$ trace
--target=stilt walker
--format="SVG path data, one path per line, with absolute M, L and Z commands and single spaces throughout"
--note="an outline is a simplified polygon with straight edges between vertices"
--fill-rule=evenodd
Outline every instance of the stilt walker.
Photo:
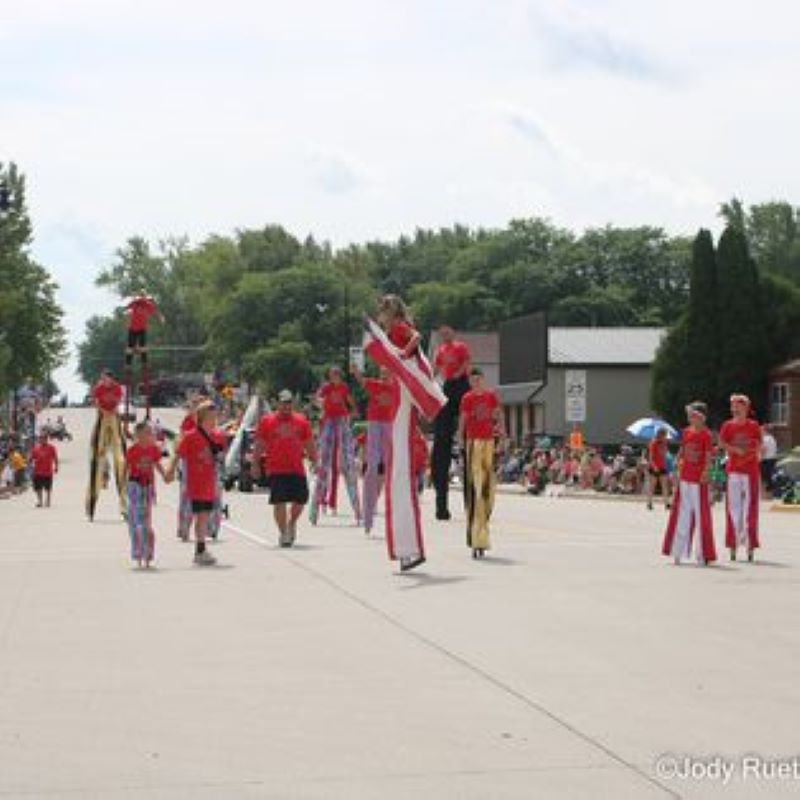
M 119 501 L 120 512 L 124 517 L 126 513 L 126 491 L 124 471 L 125 453 L 125 445 L 122 426 L 117 409 L 122 398 L 122 388 L 113 378 L 109 370 L 104 370 L 100 379 L 93 389 L 92 396 L 97 412 L 97 416 L 90 440 L 90 474 L 86 500 L 86 513 L 90 521 L 94 519 L 99 492 L 103 489 L 103 468 L 109 449 L 111 453 Z
M 501 422 L 500 403 L 496 393 L 485 386 L 483 372 L 478 368 L 472 368 L 470 375 L 471 390 L 462 397 L 459 426 L 459 438 L 464 446 L 465 461 L 464 466 L 465 494 L 467 518 L 467 545 L 472 551 L 473 558 L 483 558 L 490 547 L 489 522 L 494 506 L 496 479 L 494 464 L 495 438 Z
M 133 359 L 136 354 L 140 356 L 142 390 L 145 397 L 145 418 L 150 419 L 150 388 L 148 364 L 147 335 L 147 328 L 151 317 L 155 315 L 163 325 L 164 319 L 155 302 L 152 298 L 142 294 L 133 298 L 125 307 L 128 315 L 128 337 L 125 358 L 125 377 L 127 386 L 126 407 L 126 419 L 128 418 L 130 399 L 133 394 L 134 387 L 133 372 Z
M 366 467 L 362 484 L 364 525 L 367 535 L 372 531 L 377 503 L 383 487 L 385 473 L 389 458 L 391 441 L 392 421 L 395 411 L 396 391 L 388 371 L 381 367 L 380 379 L 365 378 L 357 368 L 353 366 L 352 373 L 368 396 L 366 439 L 364 449 L 364 460 Z
M 753 560 L 755 550 L 760 546 L 759 537 L 760 460 L 762 441 L 762 431 L 757 421 L 749 416 L 751 407 L 750 399 L 742 394 L 735 394 L 730 397 L 731 419 L 725 422 L 720 431 L 720 443 L 727 453 L 726 524 L 726 546 L 729 550 L 731 560 L 736 560 L 738 546 L 746 547 L 749 562 Z
M 678 459 L 680 483 L 676 491 L 662 547 L 663 555 L 673 557 L 676 564 L 690 557 L 693 546 L 698 564 L 706 565 L 717 559 L 714 541 L 709 486 L 710 472 L 714 449 L 711 433 L 706 426 L 707 408 L 705 403 L 694 401 L 686 407 L 689 424 L 683 431 Z
M 389 559 L 399 561 L 403 572 L 425 563 L 425 550 L 418 498 L 413 473 L 413 442 L 419 416 L 432 421 L 446 403 L 446 397 L 434 379 L 430 365 L 418 346 L 419 335 L 408 322 L 404 304 L 396 296 L 386 296 L 381 303 L 381 324 L 388 330 L 389 336 L 373 320 L 367 320 L 363 347 L 369 356 L 392 375 L 396 389 L 396 412 L 393 420 L 390 456 L 386 472 L 386 535 Z
M 193 516 L 191 504 L 187 488 L 187 471 L 185 463 L 181 458 L 180 462 L 181 466 L 179 480 L 179 497 L 177 517 L 177 537 L 184 541 L 188 541 L 190 533 Z M 174 472 L 175 464 L 178 460 L 177 452 L 181 439 L 187 434 L 196 429 L 196 409 L 201 401 L 200 396 L 190 397 L 186 407 L 187 414 L 181 422 L 179 439 L 175 444 L 175 452 L 171 468 Z
M 351 415 L 355 410 L 355 403 L 339 367 L 332 367 L 328 373 L 328 381 L 318 390 L 317 399 L 323 410 L 319 433 L 319 461 L 309 515 L 311 523 L 317 525 L 320 509 L 329 509 L 335 513 L 337 506 L 337 490 L 339 473 L 343 475 L 357 524 L 361 525 L 361 509 L 357 483 L 357 470 L 352 432 L 350 426 Z

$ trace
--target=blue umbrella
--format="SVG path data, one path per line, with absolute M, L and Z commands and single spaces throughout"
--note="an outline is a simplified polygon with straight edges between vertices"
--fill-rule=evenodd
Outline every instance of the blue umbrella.
M 627 432 L 637 438 L 648 441 L 652 440 L 660 429 L 666 430 L 668 439 L 673 440 L 678 440 L 681 436 L 676 429 L 663 420 L 656 418 L 645 417 L 637 420 L 626 428 Z

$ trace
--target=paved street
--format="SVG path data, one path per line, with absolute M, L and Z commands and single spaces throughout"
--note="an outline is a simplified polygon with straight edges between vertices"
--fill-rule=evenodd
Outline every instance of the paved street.
M 531 798 L 796 797 L 800 779 L 743 778 L 739 759 L 747 753 L 773 759 L 800 755 L 800 629 L 800 514 L 764 513 L 760 562 L 676 568 L 658 554 L 665 514 L 637 504 L 503 495 L 498 500 L 491 557 L 481 563 L 469 559 L 460 514 L 449 524 L 433 522 L 431 497 L 424 500 L 429 561 L 421 572 L 400 576 L 386 558 L 383 537 L 367 538 L 344 517 L 326 519 L 316 530 L 303 523 L 295 550 L 279 551 L 264 496 L 230 494 L 231 518 L 215 551 L 221 566 L 205 570 L 191 566 L 191 548 L 174 538 L 175 488 L 160 489 L 156 515 L 157 570 L 131 570 L 126 529 L 117 516 L 113 491 L 102 495 L 96 523 L 86 523 L 82 511 L 90 411 L 69 411 L 66 418 L 77 439 L 61 448 L 63 462 L 50 511 L 34 509 L 32 494 L 0 502 L 0 796 L 64 798 Z M 737 771 L 731 781 L 673 778 L 662 754 L 731 760 Z M 715 520 L 718 546 L 723 542 L 719 508 Z

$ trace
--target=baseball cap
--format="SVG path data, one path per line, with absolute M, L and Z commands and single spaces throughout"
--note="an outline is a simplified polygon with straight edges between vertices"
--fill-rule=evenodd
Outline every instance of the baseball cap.
M 293 402 L 293 395 L 291 391 L 287 389 L 284 389 L 279 392 L 278 397 L 278 402 Z

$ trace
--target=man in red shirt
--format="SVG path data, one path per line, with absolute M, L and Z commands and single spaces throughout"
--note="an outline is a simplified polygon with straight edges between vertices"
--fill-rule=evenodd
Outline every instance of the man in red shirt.
M 114 379 L 109 370 L 103 370 L 99 382 L 92 388 L 92 398 L 97 411 L 97 417 L 91 438 L 90 457 L 90 478 L 86 502 L 86 509 L 89 520 L 93 520 L 100 490 L 104 487 L 103 474 L 103 467 L 106 462 L 108 450 L 111 450 L 121 515 L 126 516 L 126 499 L 124 471 L 125 457 L 125 443 L 118 408 L 123 396 L 122 387 Z
M 716 560 L 708 482 L 714 447 L 712 436 L 706 425 L 707 407 L 704 402 L 694 401 L 685 408 L 689 424 L 682 433 L 679 455 L 679 482 L 662 547 L 663 554 L 674 558 L 676 565 L 683 559 L 689 557 L 694 542 L 698 564 L 705 565 Z M 695 529 L 700 532 L 695 536 Z
M 668 445 L 666 428 L 659 428 L 656 432 L 655 436 L 648 446 L 648 464 L 649 478 L 647 482 L 647 506 L 649 510 L 653 510 L 653 497 L 656 484 L 660 484 L 666 510 L 670 510 L 671 482 L 667 462 Z
M 256 431 L 253 465 L 254 477 L 260 477 L 262 458 L 264 459 L 270 493 L 270 503 L 274 508 L 274 516 L 279 532 L 279 543 L 281 547 L 291 547 L 296 539 L 296 526 L 303 509 L 309 498 L 308 484 L 303 459 L 304 455 L 313 463 L 316 457 L 311 425 L 305 416 L 293 410 L 293 396 L 289 390 L 282 390 L 279 395 L 277 411 L 263 416 Z
M 366 467 L 363 483 L 363 514 L 366 533 L 370 534 L 373 525 L 376 506 L 382 490 L 385 472 L 391 448 L 392 424 L 398 401 L 398 389 L 386 368 L 380 368 L 380 378 L 365 378 L 354 365 L 351 372 L 367 394 L 368 400 L 366 416 L 367 426 L 364 456 Z
M 443 324 L 439 328 L 440 343 L 434 357 L 434 371 L 443 380 L 443 390 L 448 400 L 447 404 L 434 420 L 434 439 L 431 469 L 433 482 L 436 493 L 436 515 L 438 520 L 447 520 L 451 517 L 448 507 L 450 474 L 453 440 L 458 424 L 461 399 L 470 389 L 469 377 L 470 363 L 470 353 L 466 344 L 455 338 L 455 333 L 452 327 Z
M 336 510 L 337 502 L 338 474 L 342 472 L 357 523 L 361 525 L 361 510 L 358 492 L 354 445 L 350 426 L 351 416 L 356 410 L 355 402 L 339 367 L 331 367 L 328 372 L 328 381 L 322 385 L 317 394 L 317 401 L 323 411 L 319 431 L 319 462 L 310 512 L 311 524 L 317 523 L 320 506 Z
M 165 320 L 153 299 L 142 294 L 130 301 L 125 308 L 128 316 L 128 337 L 125 360 L 127 366 L 131 365 L 134 353 L 140 354 L 142 365 L 147 363 L 147 328 L 151 317 L 156 316 L 163 324 Z
M 726 545 L 729 549 L 731 560 L 735 560 L 738 545 L 746 547 L 749 561 L 753 561 L 755 549 L 759 547 L 758 525 L 759 505 L 760 458 L 762 443 L 762 431 L 757 421 L 749 416 L 751 406 L 749 398 L 741 394 L 735 394 L 730 397 L 731 419 L 725 422 L 720 431 L 720 444 L 727 453 L 726 526 Z
M 467 519 L 467 543 L 472 550 L 473 558 L 482 558 L 490 547 L 488 523 L 493 509 L 496 481 L 494 464 L 495 436 L 499 434 L 501 421 L 500 404 L 496 393 L 486 387 L 482 370 L 473 367 L 469 378 L 471 389 L 461 400 L 460 409 L 459 437 L 464 449 L 464 472 Z
M 37 498 L 36 507 L 43 507 L 43 493 L 44 495 L 44 506 L 51 507 L 51 494 L 54 474 L 58 472 L 58 456 L 56 448 L 51 444 L 47 432 L 42 432 L 39 437 L 37 445 L 32 449 L 30 458 L 33 468 L 33 485 Z

